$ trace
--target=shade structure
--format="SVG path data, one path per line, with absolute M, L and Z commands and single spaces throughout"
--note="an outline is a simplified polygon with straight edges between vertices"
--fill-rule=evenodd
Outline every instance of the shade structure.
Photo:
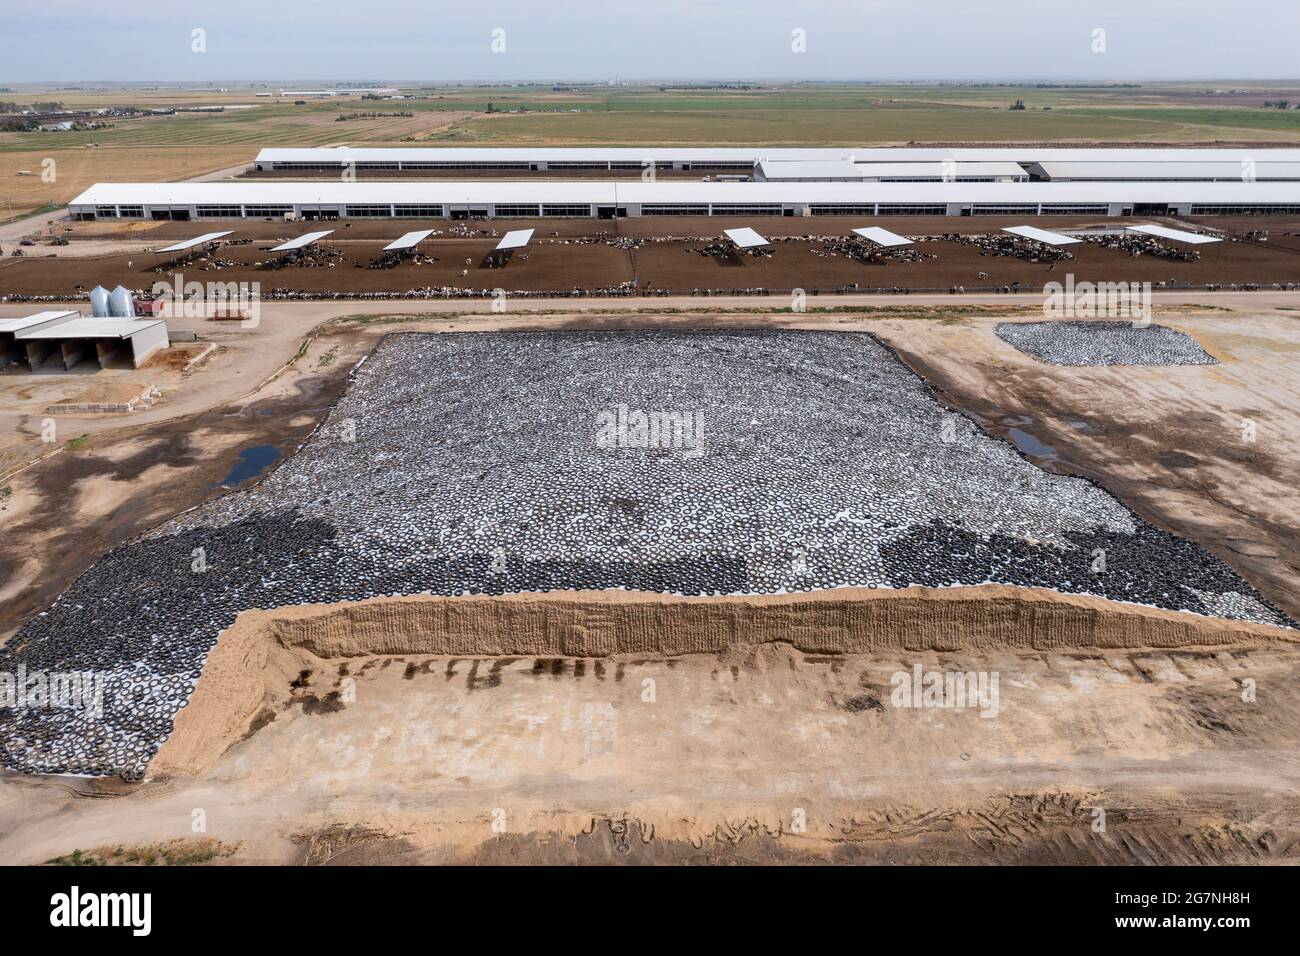
M 165 326 L 165 320 L 145 320 L 89 317 L 82 317 L 77 314 L 72 319 L 51 325 L 28 329 L 17 333 L 16 338 L 26 340 L 81 338 L 125 338 L 144 329 Z
M 513 250 L 525 247 L 531 239 L 534 232 L 533 229 L 518 230 L 508 231 L 501 239 L 495 248 L 498 251 Z
M 865 227 L 851 229 L 854 234 L 883 247 L 890 248 L 914 244 L 912 240 L 906 238 L 879 227 Z
M 430 229 L 426 230 L 419 230 L 406 233 L 397 239 L 385 246 L 382 251 L 394 251 L 405 250 L 413 248 L 420 242 L 432 234 L 435 230 Z
M 322 238 L 333 233 L 334 230 L 325 230 L 305 234 L 273 248 L 270 251 L 274 252 L 295 250 L 304 248 L 313 244 Z
M 155 250 L 158 253 L 183 251 L 205 243 L 210 242 L 225 236 L 232 234 L 233 230 L 227 230 L 208 233 Z
M 1145 234 L 1193 245 L 1221 242 L 1222 239 L 1157 225 L 1127 226 L 1127 231 Z
M 1024 225 L 1022 226 L 1004 227 L 1001 231 L 1024 238 L 1030 239 L 1051 246 L 1062 246 L 1080 243 L 1080 239 L 1066 235 L 1041 229 L 1032 226 Z
M 54 310 L 52 311 L 44 311 L 25 317 L 0 319 L 0 333 L 17 333 L 25 330 L 38 328 L 52 323 L 56 321 L 80 316 L 80 313 L 74 310 Z
M 770 245 L 768 240 L 749 227 L 724 230 L 724 235 L 729 239 L 739 248 L 744 249 L 755 248 Z
M 45 312 L 16 321 L 4 337 L 3 348 L 11 362 L 21 355 L 33 371 L 51 366 L 62 365 L 65 370 L 71 370 L 84 361 L 96 359 L 103 368 L 128 357 L 136 368 L 157 351 L 170 345 L 165 320 L 141 320 L 126 318 L 83 317 L 77 312 Z M 0 323 L 0 332 L 7 331 Z

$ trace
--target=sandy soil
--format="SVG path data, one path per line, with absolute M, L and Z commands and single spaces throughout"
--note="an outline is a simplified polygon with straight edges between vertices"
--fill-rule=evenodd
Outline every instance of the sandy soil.
M 369 863 L 414 862 L 1041 862 L 1175 863 L 1293 861 L 1300 843 L 1294 725 L 1300 710 L 1292 653 L 1267 648 L 1196 652 L 948 653 L 818 656 L 770 644 L 734 656 L 694 655 L 673 659 L 371 657 L 306 661 L 298 674 L 276 673 L 282 703 L 207 771 L 139 785 L 6 778 L 0 786 L 0 858 L 17 863 L 41 861 L 79 849 L 146 845 L 192 836 L 198 810 L 207 837 L 238 848 L 225 862 Z M 978 712 L 894 707 L 890 699 L 895 674 L 920 664 L 925 670 L 991 669 L 1001 676 L 998 718 L 984 720 Z M 1244 678 L 1258 681 L 1260 704 L 1241 701 Z
M 793 595 L 699 598 L 614 590 L 455 598 L 422 596 L 244 611 L 222 634 L 193 695 L 175 721 L 175 730 L 149 767 L 150 776 L 202 774 L 234 743 L 256 731 L 264 714 L 279 711 L 287 701 L 283 685 L 316 661 L 375 656 L 451 656 L 498 659 L 528 656 L 592 660 L 673 659 L 695 654 L 741 657 L 762 644 L 785 644 L 802 653 L 841 655 L 942 651 L 984 656 L 994 651 L 1217 650 L 1262 646 L 1300 653 L 1300 636 L 1286 629 L 1224 621 L 1038 589 L 992 585 L 942 589 L 915 587 L 895 592 L 853 588 Z

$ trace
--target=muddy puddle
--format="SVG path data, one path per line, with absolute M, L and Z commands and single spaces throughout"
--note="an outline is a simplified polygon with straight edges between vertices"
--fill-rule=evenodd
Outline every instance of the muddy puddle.
M 226 487 L 236 487 L 259 476 L 269 467 L 284 456 L 281 449 L 273 444 L 261 444 L 240 449 L 238 457 L 220 484 Z

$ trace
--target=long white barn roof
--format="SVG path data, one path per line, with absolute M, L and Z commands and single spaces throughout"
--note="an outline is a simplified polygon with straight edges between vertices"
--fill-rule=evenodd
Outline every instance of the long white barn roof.
M 1151 179 L 1156 180 L 1198 179 L 1203 180 L 1244 180 L 1248 175 L 1260 179 L 1300 179 L 1300 162 L 1281 162 L 1247 157 L 1238 162 L 1203 162 L 1174 160 L 1159 162 L 1067 162 L 1045 161 L 1040 163 L 1043 170 L 1052 180 L 1098 180 L 1102 179 L 1129 180 Z
M 54 311 L 44 311 L 23 317 L 0 319 L 0 332 L 14 333 L 53 321 L 81 315 L 75 310 L 56 310 Z
M 441 147 L 388 148 L 380 147 L 268 148 L 260 150 L 255 161 L 259 163 L 290 162 L 304 163 L 357 162 L 528 162 L 545 161 L 568 162 L 603 162 L 607 161 L 640 162 L 644 160 L 696 162 L 711 160 L 734 162 L 754 161 L 761 158 L 808 161 L 849 158 L 855 151 L 852 147 L 815 148 L 753 147 L 680 147 L 643 146 L 639 147 L 485 147 L 481 148 Z
M 764 159 L 757 164 L 757 174 L 770 181 L 801 179 L 853 179 L 860 180 L 872 174 L 866 167 L 844 160 L 833 159 L 825 160 L 801 160 L 797 161 Z
M 769 181 L 804 179 L 846 180 L 853 179 L 862 180 L 884 178 L 941 178 L 946 175 L 958 178 L 972 177 L 1027 178 L 1028 174 L 1020 165 L 1010 162 L 942 162 L 863 163 L 844 160 L 812 161 L 763 160 L 758 163 L 758 175 Z
M 657 161 L 702 162 L 708 160 L 739 162 L 766 159 L 776 161 L 824 161 L 845 160 L 860 163 L 939 162 L 949 158 L 960 162 L 1081 162 L 1085 163 L 1148 162 L 1240 162 L 1246 159 L 1276 162 L 1300 162 L 1300 148 L 1189 148 L 1167 147 L 1135 148 L 1046 148 L 1029 145 L 1012 147 L 849 147 L 796 148 L 764 146 L 728 147 L 676 147 L 647 145 L 632 147 L 421 147 L 399 148 L 368 147 L 266 148 L 258 152 L 257 163 L 294 162 L 322 163 L 337 162 L 464 162 L 611 161 L 640 162 L 649 157 Z
M 1027 178 L 1028 174 L 1020 165 L 1007 161 L 954 161 L 949 162 L 911 163 L 859 163 L 855 164 L 865 175 L 875 177 L 899 177 L 920 176 L 941 177 L 948 173 L 957 177 L 977 177 Z
M 1111 163 L 1239 162 L 1244 159 L 1266 160 L 1278 162 L 1300 162 L 1300 148 L 1192 148 L 1170 147 L 1098 148 L 1075 147 L 1057 148 L 1043 148 L 1030 145 L 1016 147 L 970 148 L 955 148 L 949 151 L 957 161 L 992 161 L 1007 160 L 1020 162 Z
M 703 182 L 662 180 L 653 183 L 602 181 L 478 181 L 388 182 L 217 182 L 195 183 L 97 183 L 70 201 L 71 206 L 116 205 L 177 206 L 255 204 L 304 206 L 362 204 L 485 204 L 790 203 L 1076 203 L 1167 203 L 1300 204 L 1300 182 L 1105 182 L 1019 183 L 975 182 L 860 183 L 797 182 Z
M 16 339 L 27 340 L 89 338 L 128 338 L 143 330 L 165 324 L 165 320 L 144 320 L 120 318 L 88 317 L 78 317 L 51 325 L 19 332 L 15 335 Z

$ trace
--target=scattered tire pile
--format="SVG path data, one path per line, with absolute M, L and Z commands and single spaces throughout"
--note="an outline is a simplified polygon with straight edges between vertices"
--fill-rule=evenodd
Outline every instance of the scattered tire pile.
M 1155 324 L 1136 326 L 1126 321 L 1050 321 L 1026 323 L 1005 322 L 995 325 L 995 334 L 1019 350 L 1049 364 L 1065 366 L 1165 366 L 1219 364 L 1192 337 L 1178 330 Z
M 429 592 L 447 595 L 617 587 L 696 595 L 801 591 L 850 585 L 875 588 L 1003 583 L 1044 587 L 1229 618 L 1295 626 L 1234 573 L 1193 544 L 1147 525 L 1109 494 L 1085 480 L 1049 474 L 936 401 L 924 383 L 869 335 L 813 331 L 659 331 L 393 334 L 353 371 L 349 389 L 311 440 L 256 485 L 207 503 L 108 553 L 0 651 L 0 671 L 94 669 L 107 675 L 103 717 L 57 709 L 0 710 L 0 753 L 6 766 L 20 771 L 142 775 L 198 680 L 209 651 L 240 610 Z M 633 421 L 637 412 L 684 417 L 696 446 L 598 440 L 611 421 Z

